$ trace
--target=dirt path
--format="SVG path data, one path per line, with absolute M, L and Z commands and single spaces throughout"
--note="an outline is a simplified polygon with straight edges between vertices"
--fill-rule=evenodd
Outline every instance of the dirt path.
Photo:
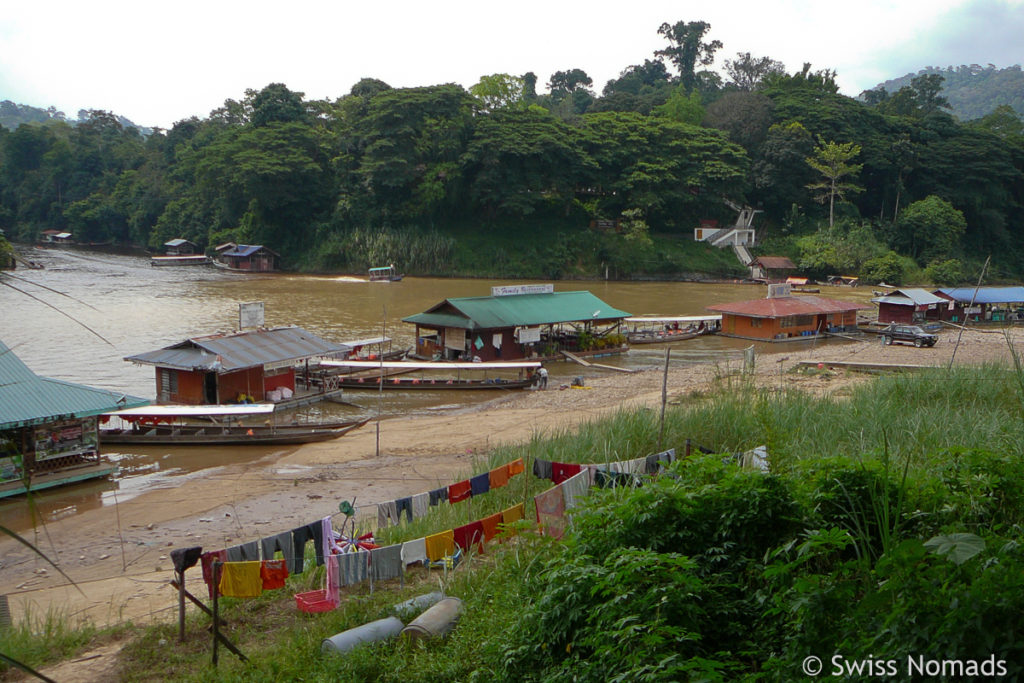
M 281 452 L 258 463 L 209 471 L 169 488 L 151 490 L 132 499 L 51 522 L 30 536 L 79 584 L 76 589 L 48 565 L 12 540 L 0 540 L 0 594 L 8 594 L 14 619 L 56 608 L 67 614 L 102 624 L 131 620 L 136 623 L 174 618 L 177 594 L 166 584 L 172 575 L 169 550 L 184 546 L 222 547 L 284 531 L 337 511 L 338 501 L 355 499 L 358 505 L 371 505 L 448 483 L 469 472 L 474 459 L 500 443 L 526 441 L 536 434 L 550 434 L 624 408 L 659 405 L 663 373 L 652 370 L 631 374 L 612 373 L 587 379 L 587 388 L 515 393 L 474 409 L 422 417 L 389 419 L 380 424 L 380 457 L 376 457 L 376 429 L 373 423 L 340 439 Z M 818 350 L 764 354 L 757 359 L 756 380 L 764 385 L 783 383 L 817 393 L 832 393 L 871 377 L 856 373 L 798 374 L 787 372 L 801 360 L 878 362 L 946 365 L 953 354 L 957 333 L 946 331 L 932 350 L 900 345 L 885 347 L 876 340 L 826 345 Z M 739 370 L 740 361 L 670 369 L 669 397 L 710 389 L 723 377 Z M 1009 346 L 1001 333 L 968 332 L 956 352 L 956 364 L 1010 360 Z M 1013 332 L 1014 347 L 1024 352 L 1024 329 Z M 362 512 L 374 514 L 372 506 Z

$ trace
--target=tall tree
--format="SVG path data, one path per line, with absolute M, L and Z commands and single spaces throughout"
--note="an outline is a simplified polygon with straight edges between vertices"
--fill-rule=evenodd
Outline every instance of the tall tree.
M 819 172 L 825 180 L 808 185 L 809 189 L 818 191 L 817 200 L 823 203 L 827 201 L 829 205 L 829 228 L 834 225 L 834 209 L 836 198 L 843 200 L 848 193 L 860 192 L 864 189 L 852 181 L 864 165 L 848 163 L 860 153 L 861 147 L 854 143 L 837 143 L 833 141 L 827 142 L 820 138 L 812 156 L 806 159 L 807 164 Z
M 925 199 L 910 204 L 901 214 L 896 227 L 897 246 L 910 256 L 925 264 L 940 260 L 948 259 L 954 255 L 966 230 L 966 221 L 962 213 L 946 200 L 936 196 L 930 196 Z
M 703 21 L 689 22 L 679 21 L 674 24 L 662 23 L 657 32 L 670 42 L 670 46 L 656 51 L 656 55 L 670 60 L 677 68 L 680 80 L 687 90 L 695 88 L 698 82 L 696 68 L 698 64 L 705 66 L 710 65 L 714 60 L 715 52 L 722 47 L 722 42 L 718 40 L 704 42 L 705 35 L 710 31 L 711 25 Z
M 525 85 L 521 77 L 500 73 L 481 77 L 480 81 L 469 88 L 469 92 L 479 100 L 484 111 L 492 111 L 513 106 L 523 101 Z
M 745 53 L 737 53 L 737 60 L 725 60 L 725 69 L 730 79 L 730 83 L 738 89 L 745 91 L 752 91 L 758 89 L 766 78 L 772 74 L 785 74 L 785 64 L 767 57 L 754 58 L 749 51 Z
M 592 79 L 581 69 L 576 68 L 566 71 L 558 71 L 552 74 L 547 84 L 549 89 L 553 95 L 556 93 L 568 94 L 580 89 L 588 89 L 592 87 L 593 83 Z

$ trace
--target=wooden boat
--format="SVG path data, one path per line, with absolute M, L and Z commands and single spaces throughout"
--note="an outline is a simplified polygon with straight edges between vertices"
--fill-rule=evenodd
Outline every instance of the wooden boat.
M 404 275 L 398 273 L 393 264 L 388 266 L 370 268 L 368 272 L 370 282 L 392 282 L 401 281 Z
M 151 256 L 151 266 L 175 266 L 206 265 L 212 262 L 206 255 L 179 255 L 177 256 Z
M 369 418 L 347 421 L 310 424 L 291 424 L 279 425 L 265 422 L 246 425 L 241 422 L 242 417 L 252 418 L 273 413 L 275 406 L 271 404 L 245 404 L 218 406 L 150 406 L 113 412 L 104 415 L 100 420 L 107 422 L 113 417 L 131 425 L 125 428 L 114 427 L 100 428 L 99 433 L 100 444 L 152 444 L 185 446 L 238 445 L 290 445 L 324 441 L 336 438 L 365 424 Z
M 627 330 L 626 335 L 630 344 L 670 343 L 715 333 L 719 330 L 721 323 L 721 315 L 709 316 L 675 316 L 671 317 L 655 316 L 642 316 L 625 318 L 624 322 Z
M 542 367 L 539 361 L 482 362 L 481 363 L 433 361 L 385 361 L 323 360 L 321 366 L 348 368 L 351 374 L 338 377 L 336 381 L 338 386 L 348 389 L 378 390 L 382 388 L 389 390 L 481 390 L 520 389 L 528 387 L 535 383 L 535 371 Z M 474 373 L 489 373 L 518 370 L 518 376 L 514 378 L 500 376 L 474 377 Z M 440 377 L 435 372 L 443 373 Z

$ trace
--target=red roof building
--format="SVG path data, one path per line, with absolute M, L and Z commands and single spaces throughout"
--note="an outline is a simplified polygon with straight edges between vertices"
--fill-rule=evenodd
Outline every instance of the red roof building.
M 761 341 L 786 341 L 828 332 L 848 331 L 856 328 L 858 310 L 869 309 L 865 305 L 813 296 L 781 296 L 708 306 L 705 310 L 722 314 L 722 324 L 719 334 Z

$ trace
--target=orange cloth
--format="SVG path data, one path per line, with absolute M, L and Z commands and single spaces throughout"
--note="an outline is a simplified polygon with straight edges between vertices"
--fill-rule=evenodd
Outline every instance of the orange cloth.
M 491 490 L 507 485 L 508 481 L 508 476 L 507 465 L 494 469 L 489 472 L 489 486 Z
M 263 590 L 279 589 L 285 587 L 285 580 L 289 575 L 285 560 L 264 560 L 261 565 L 260 574 L 262 581 L 262 586 Z
M 218 590 L 222 596 L 243 598 L 250 597 L 258 597 L 262 592 L 262 581 L 260 573 L 261 561 L 246 561 L 244 562 L 230 562 L 224 563 L 220 570 L 221 574 Z
M 432 561 L 437 561 L 445 557 L 453 554 L 455 546 L 453 530 L 446 530 L 446 531 L 426 537 L 425 541 L 427 557 Z
M 484 537 L 484 541 L 487 542 L 491 541 L 499 532 L 498 526 L 502 521 L 502 513 L 499 512 L 484 518 L 480 520 L 483 527 Z
M 523 473 L 525 470 L 524 464 L 522 458 L 516 460 L 511 462 L 506 465 L 508 472 L 509 478 L 517 474 Z
M 456 503 L 469 498 L 472 494 L 472 488 L 469 480 L 465 480 L 448 486 L 448 499 L 449 503 Z

